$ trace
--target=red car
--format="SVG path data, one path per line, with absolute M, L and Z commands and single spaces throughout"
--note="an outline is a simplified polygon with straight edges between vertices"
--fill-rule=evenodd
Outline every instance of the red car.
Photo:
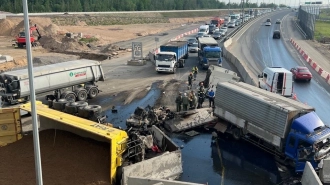
M 291 69 L 290 71 L 292 72 L 294 80 L 307 80 L 308 82 L 312 79 L 312 75 L 308 68 L 306 67 L 298 66 L 296 67 Z

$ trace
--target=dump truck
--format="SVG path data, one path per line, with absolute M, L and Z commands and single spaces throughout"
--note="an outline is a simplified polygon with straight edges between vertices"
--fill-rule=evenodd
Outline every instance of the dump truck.
M 53 91 L 53 94 L 47 95 L 45 99 L 51 100 L 63 98 L 72 101 L 77 101 L 75 100 L 83 101 L 89 98 L 91 99 L 96 97 L 101 92 L 96 84 L 96 82 L 105 80 L 103 70 L 100 62 L 92 60 L 80 59 L 82 60 L 77 60 L 53 64 L 35 67 L 34 68 L 34 81 L 35 93 L 38 95 L 44 93 Z M 8 71 L 0 74 L 0 95 L 5 103 L 10 104 L 15 104 L 25 102 L 29 100 L 30 93 L 28 69 L 22 69 L 20 70 Z
M 217 84 L 217 89 L 216 93 L 214 115 L 227 122 L 217 123 L 216 125 L 217 135 L 226 132 L 232 134 L 235 139 L 243 139 L 277 156 L 279 161 L 293 166 L 296 172 L 303 172 L 307 160 L 310 161 L 314 168 L 318 169 L 318 164 L 324 159 L 330 158 L 330 128 L 323 123 L 316 113 L 314 108 L 297 101 L 260 89 L 257 87 L 241 82 L 236 82 L 230 81 Z
M 198 53 L 199 63 L 202 67 L 204 69 L 209 69 L 207 68 L 211 65 L 215 65 L 222 66 L 222 60 L 223 54 L 222 50 L 219 46 L 217 41 L 214 38 L 210 37 L 203 37 L 198 39 L 198 46 L 199 50 Z
M 66 131 L 85 138 L 89 138 L 100 143 L 109 143 L 109 156 L 98 156 L 100 158 L 109 160 L 109 175 L 111 184 L 116 184 L 127 185 L 130 177 L 139 177 L 161 179 L 174 179 L 182 173 L 182 167 L 181 152 L 180 148 L 163 133 L 160 129 L 155 126 L 144 128 L 132 128 L 122 129 L 114 127 L 111 123 L 106 124 L 102 124 L 80 117 L 50 108 L 37 100 L 36 105 L 37 112 L 39 119 L 39 133 L 48 130 L 54 130 L 54 141 L 59 139 L 60 135 L 56 135 L 56 130 Z M 0 109 L 0 144 L 1 150 L 5 150 L 8 145 L 15 144 L 16 141 L 23 140 L 29 130 L 24 131 L 24 129 L 31 120 L 25 121 L 20 115 L 20 108 L 31 113 L 31 102 L 25 104 L 21 104 L 19 108 L 8 108 Z M 83 154 L 82 152 L 79 157 L 82 158 Z M 59 172 L 66 169 L 58 169 Z M 80 178 L 74 176 L 71 178 Z M 91 155 L 87 157 L 93 158 Z M 52 160 L 44 158 L 44 160 Z M 56 150 L 53 154 L 56 155 Z M 51 167 L 56 169 L 56 166 Z M 65 140 L 68 138 L 61 138 Z
M 156 68 L 155 68 L 158 73 L 163 72 L 176 73 L 176 69 L 179 68 L 183 68 L 185 64 L 185 59 L 187 59 L 189 54 L 188 49 L 188 43 L 185 41 L 171 41 L 161 46 L 160 47 L 160 52 L 158 52 L 155 58 L 156 63 L 155 61 Z

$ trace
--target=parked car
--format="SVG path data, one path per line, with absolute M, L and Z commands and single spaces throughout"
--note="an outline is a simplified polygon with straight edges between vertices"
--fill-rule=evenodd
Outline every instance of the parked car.
M 186 42 L 188 42 L 188 46 L 192 46 L 191 45 L 198 42 L 195 38 L 191 39 L 190 39 Z
M 198 51 L 198 43 L 194 43 L 188 47 L 190 48 L 188 49 L 190 53 L 197 53 Z
M 271 26 L 271 22 L 267 22 L 266 21 L 265 26 Z
M 213 38 L 217 40 L 221 38 L 222 35 L 220 31 L 215 32 L 212 36 Z
M 235 23 L 234 22 L 230 22 L 228 25 L 228 28 L 235 28 Z
M 293 75 L 293 79 L 296 80 L 307 80 L 308 82 L 311 81 L 312 77 L 312 75 L 308 68 L 303 66 L 296 66 L 298 67 L 291 68 L 291 70 L 289 71 L 291 71 Z
M 279 20 L 278 18 L 276 21 L 276 24 L 280 24 L 281 22 L 280 18 Z
M 280 31 L 278 30 L 274 30 L 273 35 L 273 39 L 280 39 L 281 37 Z

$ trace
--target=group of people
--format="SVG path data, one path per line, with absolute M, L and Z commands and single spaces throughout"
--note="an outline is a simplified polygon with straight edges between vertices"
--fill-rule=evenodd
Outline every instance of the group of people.
M 203 103 L 205 99 L 206 94 L 203 82 L 201 82 L 198 89 L 197 96 L 193 90 L 190 91 L 188 95 L 186 94 L 188 93 L 183 93 L 179 92 L 179 93 L 175 100 L 177 112 L 181 112 L 181 106 L 183 107 L 182 111 L 187 111 L 189 105 L 189 109 L 199 108 L 203 108 Z M 194 66 L 191 73 L 188 76 L 188 89 L 192 89 L 192 81 L 197 79 L 196 78 L 198 73 L 198 67 Z M 212 88 L 207 93 L 209 101 L 209 107 L 214 107 L 214 102 L 215 94 Z

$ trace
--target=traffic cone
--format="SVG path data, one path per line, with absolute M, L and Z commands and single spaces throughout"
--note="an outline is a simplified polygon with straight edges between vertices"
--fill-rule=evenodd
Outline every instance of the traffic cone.
M 297 97 L 295 93 L 293 96 L 294 101 L 295 100 L 297 100 Z

